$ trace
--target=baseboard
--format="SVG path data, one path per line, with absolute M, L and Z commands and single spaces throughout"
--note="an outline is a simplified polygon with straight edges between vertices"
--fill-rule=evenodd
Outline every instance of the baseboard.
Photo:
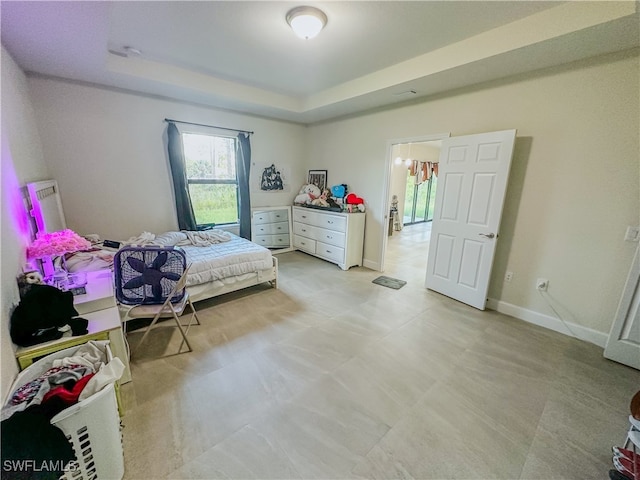
M 607 341 L 608 335 L 604 333 L 582 326 L 569 322 L 564 322 L 557 318 L 502 301 L 490 298 L 487 302 L 487 308 L 548 329 L 591 343 L 603 348 L 605 347 Z
M 363 267 L 365 267 L 375 271 L 381 271 L 380 265 L 379 262 L 375 262 L 370 260 L 364 259 L 363 260 Z

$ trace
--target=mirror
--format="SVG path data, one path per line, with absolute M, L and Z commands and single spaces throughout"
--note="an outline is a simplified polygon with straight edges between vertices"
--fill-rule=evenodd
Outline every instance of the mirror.
M 66 224 L 57 182 L 54 179 L 26 184 L 31 209 L 30 214 L 33 218 L 35 222 L 35 236 L 41 233 L 49 233 L 66 229 Z
M 29 212 L 33 220 L 32 225 L 34 239 L 40 234 L 58 231 L 66 229 L 66 224 L 60 195 L 58 185 L 56 180 L 46 180 L 44 181 L 28 183 L 26 186 L 29 205 Z M 45 277 L 53 274 L 54 269 L 50 258 L 42 261 L 42 272 Z
M 282 206 L 278 207 L 257 207 L 252 209 L 252 241 L 258 244 L 270 249 L 275 253 L 281 253 L 292 250 L 292 231 L 291 210 L 291 206 Z

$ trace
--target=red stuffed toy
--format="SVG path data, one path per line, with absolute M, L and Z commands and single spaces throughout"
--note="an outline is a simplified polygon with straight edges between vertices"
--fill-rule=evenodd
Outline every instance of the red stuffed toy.
M 358 197 L 353 193 L 349 193 L 346 197 L 345 200 L 347 204 L 357 205 L 364 204 L 364 200 L 362 198 Z
M 353 193 L 349 193 L 345 198 L 345 202 L 347 207 L 347 212 L 364 212 L 365 210 L 364 200 Z

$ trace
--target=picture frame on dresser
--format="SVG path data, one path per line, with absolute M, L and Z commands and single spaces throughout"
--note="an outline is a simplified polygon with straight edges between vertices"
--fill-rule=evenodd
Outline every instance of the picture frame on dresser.
M 317 186 L 322 193 L 327 187 L 327 170 L 309 170 L 308 175 L 308 184 L 312 184 Z
M 293 238 L 292 213 L 291 206 L 269 206 L 265 207 L 256 207 L 252 208 L 251 222 L 251 240 L 256 243 L 270 249 L 275 254 L 288 252 L 294 250 L 293 243 Z

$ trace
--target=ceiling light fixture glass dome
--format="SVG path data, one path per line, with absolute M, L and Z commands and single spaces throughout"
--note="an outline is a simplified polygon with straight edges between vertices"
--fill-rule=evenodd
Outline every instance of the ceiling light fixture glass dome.
M 327 16 L 320 10 L 314 7 L 306 6 L 300 6 L 289 11 L 286 16 L 286 20 L 293 30 L 296 35 L 304 39 L 311 39 L 318 35 L 327 23 Z

